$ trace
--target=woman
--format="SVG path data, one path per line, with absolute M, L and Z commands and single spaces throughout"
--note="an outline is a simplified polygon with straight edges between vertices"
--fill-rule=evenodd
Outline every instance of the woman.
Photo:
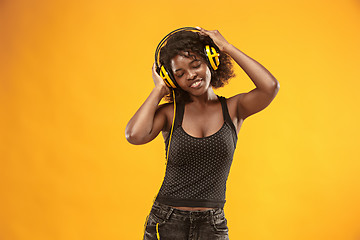
M 237 140 L 237 135 L 245 119 L 253 114 L 262 110 L 270 104 L 279 90 L 279 83 L 262 65 L 246 55 L 226 40 L 217 30 L 209 31 L 198 27 L 196 31 L 189 29 L 178 31 L 168 37 L 165 45 L 161 48 L 158 62 L 154 63 L 152 70 L 152 75 L 155 85 L 149 96 L 128 123 L 126 129 L 126 139 L 133 144 L 144 144 L 151 141 L 162 131 L 166 146 L 167 162 L 165 178 L 154 202 L 145 224 L 144 239 L 148 240 L 153 239 L 171 240 L 184 239 L 229 239 L 227 223 L 224 212 L 226 182 L 229 172 Z M 222 87 L 233 75 L 231 58 L 244 70 L 256 86 L 251 92 L 238 94 L 229 98 L 220 97 L 214 93 L 213 88 Z M 175 85 L 171 88 L 158 73 L 161 64 L 168 72 Z M 204 50 L 204 46 L 210 46 L 218 51 L 218 65 L 214 66 L 215 58 L 210 58 Z M 162 97 L 167 97 L 168 103 L 159 105 Z M 170 91 L 174 89 L 175 101 L 173 105 L 174 98 Z

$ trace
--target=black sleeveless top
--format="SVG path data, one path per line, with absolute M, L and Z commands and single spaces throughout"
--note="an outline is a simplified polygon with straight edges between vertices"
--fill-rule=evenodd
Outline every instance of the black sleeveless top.
M 184 112 L 184 104 L 177 104 L 173 133 L 171 139 L 170 150 L 164 180 L 155 200 L 161 203 L 172 206 L 185 207 L 206 207 L 223 208 L 225 203 L 226 183 L 230 169 L 237 141 L 237 134 L 236 129 L 229 115 L 225 97 L 219 97 L 222 107 L 224 123 L 219 131 L 209 136 L 201 138 L 194 137 L 186 133 L 181 126 Z M 167 150 L 169 141 L 169 136 L 165 141 L 166 150 Z

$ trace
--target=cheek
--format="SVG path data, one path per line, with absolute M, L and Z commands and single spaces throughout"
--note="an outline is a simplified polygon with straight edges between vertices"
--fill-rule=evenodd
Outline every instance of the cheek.
M 205 76 L 207 80 L 209 77 L 211 80 L 211 72 L 208 65 L 207 64 L 203 62 L 201 68 L 201 70 L 200 70 L 204 78 Z
M 210 80 L 212 79 L 210 78 L 212 78 L 210 69 L 207 67 L 206 68 L 206 78 Z

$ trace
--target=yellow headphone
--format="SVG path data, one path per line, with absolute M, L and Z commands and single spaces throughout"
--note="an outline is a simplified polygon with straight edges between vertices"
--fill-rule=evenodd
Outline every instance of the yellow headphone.
M 170 147 L 171 140 L 174 124 L 176 112 L 176 106 L 174 89 L 179 87 L 170 71 L 167 70 L 160 62 L 160 49 L 169 38 L 175 33 L 182 31 L 196 31 L 200 32 L 200 30 L 196 28 L 192 27 L 184 27 L 175 30 L 166 35 L 160 42 L 157 47 L 155 52 L 155 56 L 156 70 L 164 81 L 165 83 L 172 91 L 174 102 L 174 112 L 172 126 L 167 150 L 166 155 L 166 163 L 167 163 Z M 215 48 L 214 46 L 206 45 L 204 49 L 204 52 L 210 65 L 213 70 L 217 70 L 220 63 L 219 56 L 220 58 L 220 51 Z
M 168 39 L 175 33 L 182 31 L 196 31 L 200 32 L 200 30 L 196 28 L 192 27 L 182 27 L 184 28 L 180 28 L 173 31 L 168 34 L 161 40 L 156 49 L 155 55 L 155 59 L 156 67 L 157 71 L 164 81 L 166 85 L 170 88 L 177 88 L 178 86 L 170 71 L 167 70 L 160 62 L 160 56 L 159 58 L 161 48 Z M 220 63 L 219 57 L 220 55 L 218 51 L 216 50 L 214 46 L 206 45 L 204 49 L 204 52 L 207 58 L 207 60 L 210 64 L 213 70 L 217 70 Z

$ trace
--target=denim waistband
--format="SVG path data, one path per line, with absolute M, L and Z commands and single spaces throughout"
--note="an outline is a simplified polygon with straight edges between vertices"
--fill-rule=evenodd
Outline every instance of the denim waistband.
M 224 217 L 224 210 L 221 208 L 216 208 L 208 210 L 195 210 L 197 211 L 183 210 L 177 209 L 171 206 L 160 203 L 156 201 L 154 201 L 152 209 L 152 211 L 158 215 L 163 217 L 165 219 L 169 219 L 171 215 L 175 218 L 184 220 L 188 218 L 197 219 L 217 219 L 223 217 Z

